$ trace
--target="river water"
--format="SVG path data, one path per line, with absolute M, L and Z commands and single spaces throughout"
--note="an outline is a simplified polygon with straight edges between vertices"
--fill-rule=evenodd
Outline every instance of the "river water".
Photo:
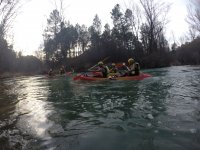
M 176 150 L 200 150 L 200 66 L 182 66 L 180 67 L 174 67 L 148 70 L 144 70 L 144 72 L 150 73 L 154 76 L 140 81 L 96 81 L 90 82 L 74 81 L 68 77 L 48 78 L 41 76 L 23 77 L 0 79 L 0 149 L 33 149 L 52 150 L 56 149 L 63 150 L 159 150 L 167 150 L 171 149 Z

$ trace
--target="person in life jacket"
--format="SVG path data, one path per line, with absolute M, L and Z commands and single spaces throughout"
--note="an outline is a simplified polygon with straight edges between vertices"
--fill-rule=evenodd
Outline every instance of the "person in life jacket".
M 71 68 L 71 73 L 75 73 L 75 70 L 73 65 Z
M 64 66 L 61 66 L 60 71 L 59 70 L 60 75 L 64 74 L 65 73 L 65 69 Z
M 140 73 L 140 68 L 139 63 L 135 62 L 136 61 L 132 58 L 128 59 L 128 65 L 129 63 L 128 70 L 128 76 L 133 76 L 141 74 Z
M 48 76 L 53 76 L 53 69 L 51 68 L 48 72 Z
M 98 61 L 98 68 L 99 66 L 98 71 L 100 71 L 102 73 L 102 77 L 105 78 L 107 78 L 109 73 L 109 69 L 106 65 L 105 66 L 101 60 L 99 63 Z
M 115 63 L 112 63 L 110 71 L 110 73 L 117 73 L 118 72 L 118 68 L 117 68 Z

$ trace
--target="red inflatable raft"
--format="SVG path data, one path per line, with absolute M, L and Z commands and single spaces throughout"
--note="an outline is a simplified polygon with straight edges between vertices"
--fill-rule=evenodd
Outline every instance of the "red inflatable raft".
M 152 77 L 152 75 L 145 73 L 141 73 L 140 75 L 136 76 L 132 76 L 118 77 L 102 78 L 90 76 L 86 75 L 88 74 L 84 75 L 78 75 L 73 78 L 73 80 L 81 80 L 92 81 L 96 81 L 111 80 L 142 80 L 149 77 Z

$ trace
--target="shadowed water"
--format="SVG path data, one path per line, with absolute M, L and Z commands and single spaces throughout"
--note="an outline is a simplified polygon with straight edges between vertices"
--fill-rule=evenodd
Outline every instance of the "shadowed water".
M 1 149 L 36 149 L 91 150 L 156 150 L 158 149 L 167 150 L 171 149 L 176 150 L 196 150 L 200 148 L 200 67 L 184 66 L 180 67 L 175 67 L 147 70 L 144 71 L 150 73 L 154 76 L 140 81 L 109 81 L 91 82 L 73 81 L 68 77 L 48 78 L 41 76 L 10 78 L 0 80 L 0 145 Z

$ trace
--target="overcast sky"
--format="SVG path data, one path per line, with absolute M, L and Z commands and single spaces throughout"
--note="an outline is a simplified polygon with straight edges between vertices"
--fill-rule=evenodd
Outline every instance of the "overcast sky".
M 42 34 L 44 29 L 46 26 L 46 21 L 49 16 L 50 12 L 56 7 L 52 2 L 54 0 L 32 0 L 24 5 L 14 23 L 13 31 L 14 37 L 14 46 L 15 50 L 21 50 L 25 56 L 26 55 L 34 54 L 34 51 L 38 49 L 43 40 Z M 102 27 L 106 23 L 111 24 L 111 17 L 110 13 L 116 4 L 120 4 L 122 8 L 126 2 L 128 5 L 128 0 L 71 0 L 66 0 L 64 5 L 65 9 L 65 14 L 66 20 L 69 20 L 73 25 L 77 24 L 75 23 L 84 24 L 88 27 L 91 25 L 95 14 L 99 14 L 98 15 L 102 22 Z M 172 32 L 174 33 L 176 40 L 181 36 L 187 32 L 188 26 L 185 20 L 187 13 L 186 2 L 189 0 L 163 0 L 167 2 L 172 3 L 171 9 L 168 16 L 170 20 L 169 24 L 167 26 L 167 39 L 173 41 Z M 136 1 L 138 0 L 133 0 Z

